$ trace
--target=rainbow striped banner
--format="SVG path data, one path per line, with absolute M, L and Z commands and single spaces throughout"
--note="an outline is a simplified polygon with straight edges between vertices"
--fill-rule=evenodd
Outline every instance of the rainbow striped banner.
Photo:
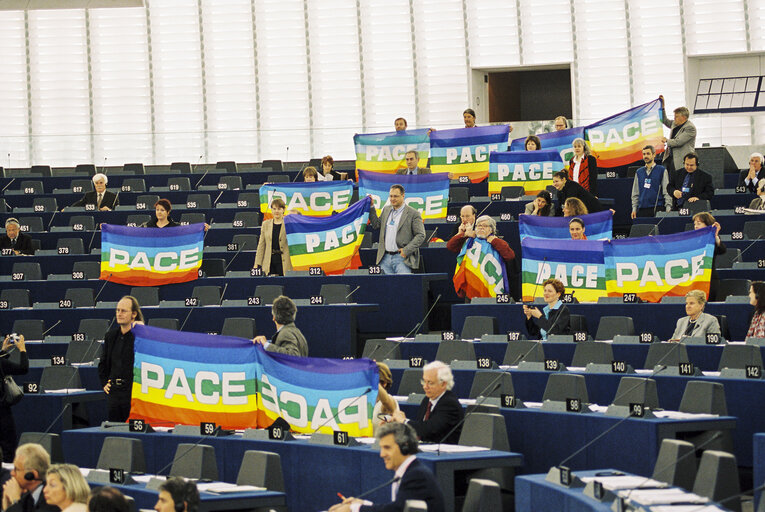
M 507 151 L 508 147 L 509 125 L 496 125 L 490 126 L 433 131 L 430 135 L 431 155 L 431 172 L 436 173 L 448 173 L 455 179 L 460 176 L 468 176 L 473 183 L 483 181 L 488 176 L 489 168 L 489 154 L 494 151 Z
M 553 150 L 558 152 L 562 161 L 568 166 L 568 163 L 574 155 L 572 145 L 574 139 L 579 138 L 584 138 L 584 127 L 574 127 L 565 130 L 536 134 L 540 140 L 542 150 Z M 525 151 L 525 138 L 512 139 L 510 151 Z
M 542 296 L 542 283 L 549 278 L 559 279 L 564 285 L 567 293 L 574 293 L 579 302 L 596 302 L 598 297 L 607 296 L 606 279 L 606 269 L 603 246 L 608 242 L 584 240 L 547 240 L 528 237 L 522 240 L 522 293 L 524 301 L 531 301 L 536 297 Z
M 370 436 L 372 432 L 371 418 L 377 392 L 378 374 L 376 364 L 368 359 L 350 361 L 299 357 L 269 352 L 247 339 L 178 331 L 138 325 L 131 330 L 135 334 L 131 418 L 139 418 L 154 424 L 174 424 L 197 425 L 202 422 L 212 422 L 226 429 L 267 427 L 278 417 L 283 417 L 297 432 L 312 432 L 325 423 L 322 432 L 341 430 L 355 436 Z
M 454 273 L 453 280 L 456 293 L 461 297 L 471 298 L 476 297 L 495 297 L 499 294 L 507 293 L 509 289 L 508 279 L 506 274 L 504 260 L 486 239 L 470 238 L 464 244 L 457 258 L 457 265 Z
M 356 170 L 364 170 L 390 174 L 395 172 L 399 169 L 406 168 L 405 157 L 406 152 L 413 150 L 418 152 L 419 159 L 418 167 L 427 167 L 427 161 L 430 149 L 430 140 L 428 134 L 428 129 L 413 130 L 367 134 L 354 134 L 354 142 L 356 154 Z
M 259 188 L 260 210 L 263 215 L 264 220 L 272 217 L 270 205 L 274 198 L 280 198 L 286 203 L 286 213 L 297 213 L 314 217 L 327 217 L 336 212 L 344 211 L 350 204 L 353 192 L 353 183 L 347 180 L 342 181 L 265 184 Z
M 311 267 L 321 267 L 325 274 L 340 274 L 349 268 L 358 268 L 361 264 L 359 249 L 365 232 L 371 205 L 371 198 L 365 197 L 341 213 L 327 218 L 315 218 L 296 215 L 285 216 L 284 223 L 293 270 L 307 270 Z
M 421 213 L 424 220 L 435 219 L 445 219 L 447 212 L 449 193 L 449 177 L 444 174 L 410 175 L 391 175 L 359 170 L 359 197 L 371 196 L 373 205 L 379 213 L 388 202 L 389 191 L 391 186 L 395 184 L 403 185 L 405 192 L 405 203 Z
M 659 113 L 660 103 L 658 99 L 651 102 L 638 106 L 597 122 L 586 127 L 585 133 L 593 154 L 597 157 L 599 167 L 608 168 L 626 165 L 641 160 L 643 147 L 647 145 L 653 145 L 658 152 L 663 152 L 664 146 L 661 140 L 664 135 Z
M 101 270 L 100 279 L 132 286 L 156 286 L 197 280 L 203 257 L 204 224 L 199 223 L 185 226 L 160 228 L 142 228 L 103 224 L 101 231 Z
M 555 239 L 570 240 L 569 223 L 570 217 L 547 217 L 532 215 L 519 215 L 519 234 L 522 241 L 527 238 L 542 239 Z M 588 240 L 600 240 L 612 238 L 613 213 L 609 210 L 581 216 L 585 226 L 585 234 Z
M 663 296 L 683 296 L 690 290 L 701 290 L 708 294 L 711 276 L 712 262 L 715 244 L 715 227 L 708 227 L 681 233 L 615 240 L 605 246 L 607 290 L 609 296 L 621 296 L 625 293 L 636 293 L 641 299 L 651 302 L 659 302 Z
M 552 184 L 553 173 L 565 169 L 565 165 L 561 159 L 559 153 L 553 150 L 492 152 L 490 156 L 488 194 L 499 194 L 504 186 L 523 186 L 526 194 L 536 194 Z

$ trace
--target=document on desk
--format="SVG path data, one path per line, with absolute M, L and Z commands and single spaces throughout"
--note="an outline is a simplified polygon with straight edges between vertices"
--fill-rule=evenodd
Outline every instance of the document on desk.
M 677 419 L 697 419 L 714 418 L 718 418 L 720 415 L 710 414 L 704 414 L 688 413 L 676 411 L 670 411 L 667 410 L 663 411 L 654 411 L 654 415 L 658 418 Z
M 593 481 L 599 481 L 605 489 L 610 490 L 634 489 L 641 488 L 666 488 L 669 484 L 641 476 L 631 475 L 619 475 L 617 476 L 603 476 L 581 477 L 581 480 L 586 483 Z
M 209 483 L 197 483 L 197 487 L 200 492 L 206 492 L 220 494 L 224 493 L 247 492 L 265 491 L 267 488 L 248 485 L 239 485 L 222 482 L 211 482 Z
M 83 392 L 87 390 L 84 388 L 68 388 L 66 389 L 57 389 L 53 390 L 47 389 L 46 388 L 45 393 L 50 394 L 69 394 L 77 392 Z
M 437 444 L 420 444 L 419 447 L 420 451 L 427 452 L 456 453 L 464 453 L 484 451 L 488 451 L 489 449 L 484 447 L 456 445 L 450 444 Z
M 651 508 L 651 512 L 721 512 L 726 510 L 726 509 L 713 505 L 700 506 L 698 505 L 659 505 Z
M 627 498 L 632 502 L 644 505 L 673 504 L 700 504 L 707 503 L 709 499 L 683 490 L 679 488 L 665 488 L 667 489 L 622 490 L 617 493 L 621 497 Z

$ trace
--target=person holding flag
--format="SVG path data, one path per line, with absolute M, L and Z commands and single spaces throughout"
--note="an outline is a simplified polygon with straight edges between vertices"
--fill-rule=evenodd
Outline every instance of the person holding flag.
M 457 260 L 457 266 L 453 280 L 456 293 L 462 297 L 492 297 L 502 293 L 509 293 L 508 274 L 507 264 L 515 260 L 515 253 L 506 242 L 496 236 L 496 221 L 486 214 L 476 219 L 475 230 L 475 238 L 464 236 L 458 239 L 453 238 L 450 242 L 456 241 L 460 250 Z

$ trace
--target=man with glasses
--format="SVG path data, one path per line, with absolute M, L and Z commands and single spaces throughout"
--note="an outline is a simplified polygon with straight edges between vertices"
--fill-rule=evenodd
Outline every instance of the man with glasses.
M 50 457 L 40 444 L 27 443 L 18 447 L 16 451 L 10 478 L 3 487 L 2 511 L 7 512 L 59 512 L 59 507 L 47 503 L 42 491 L 45 483 L 44 479 L 50 463 Z
M 422 401 L 414 420 L 408 420 L 402 411 L 396 411 L 393 415 L 393 421 L 406 423 L 413 427 L 422 442 L 457 444 L 461 433 L 461 428 L 456 428 L 453 432 L 449 433 L 463 419 L 464 411 L 455 394 L 451 391 L 454 385 L 454 379 L 450 367 L 441 361 L 435 361 L 426 365 L 423 369 L 423 378 L 421 382 L 426 396 Z
M 128 419 L 130 412 L 134 359 L 134 334 L 131 329 L 137 323 L 143 324 L 144 319 L 140 309 L 140 305 L 134 297 L 128 295 L 123 297 L 117 304 L 116 311 L 116 327 L 106 333 L 98 370 L 100 381 L 107 396 L 108 410 L 108 421 L 124 422 Z
M 395 184 L 390 187 L 389 194 L 389 204 L 383 208 L 380 216 L 370 216 L 371 228 L 380 230 L 376 264 L 380 266 L 384 274 L 410 274 L 419 267 L 419 248 L 425 240 L 426 235 L 422 218 L 420 212 L 405 204 L 405 191 L 403 185 Z

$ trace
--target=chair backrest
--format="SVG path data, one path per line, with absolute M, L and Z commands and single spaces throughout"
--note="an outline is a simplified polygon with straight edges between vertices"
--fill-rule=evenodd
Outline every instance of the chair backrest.
M 22 307 L 31 307 L 31 295 L 29 289 L 3 289 L 0 293 L 0 301 L 7 302 L 7 307 L 11 309 Z
M 450 187 L 449 194 L 449 203 L 465 203 L 469 201 L 469 187 L 461 187 Z
M 40 217 L 19 217 L 18 219 L 20 226 L 21 231 L 26 233 L 39 232 L 44 232 L 45 230 L 42 218 Z
M 240 190 L 244 188 L 242 184 L 242 180 L 240 176 L 222 176 L 219 181 L 219 188 L 227 190 Z
M 61 436 L 55 433 L 23 432 L 19 439 L 19 446 L 23 444 L 30 443 L 41 445 L 50 456 L 51 458 L 51 463 L 64 463 L 65 461 L 63 452 Z
M 94 307 L 94 290 L 91 288 L 67 288 L 64 299 L 72 301 L 72 307 L 78 308 L 79 307 Z
M 502 394 L 515 395 L 512 377 L 511 373 L 503 372 L 496 372 L 483 370 L 475 373 L 470 391 L 469 398 L 476 398 L 480 396 L 500 397 Z
M 756 365 L 762 368 L 763 362 L 760 347 L 752 345 L 738 345 L 728 344 L 723 347 L 722 355 L 720 359 L 718 370 L 725 368 L 745 369 L 749 365 Z
M 545 358 L 544 352 L 543 343 L 531 340 L 522 340 L 518 341 L 509 342 L 504 355 L 503 365 L 517 365 L 520 361 L 535 362 L 544 362 Z
M 586 384 L 585 377 L 582 375 L 559 373 L 554 373 L 549 375 L 542 400 L 550 400 L 560 402 L 564 402 L 570 398 L 574 398 L 578 399 L 583 403 L 589 403 L 589 399 Z
M 97 318 L 88 318 L 80 320 L 77 332 L 84 334 L 87 340 L 103 340 L 110 323 L 109 320 Z
M 100 262 L 94 261 L 78 261 L 74 262 L 72 270 L 74 272 L 83 272 L 84 277 L 86 280 L 93 279 L 98 279 L 100 276 Z
M 504 416 L 498 414 L 478 412 L 474 412 L 466 418 L 461 431 L 458 444 L 469 446 L 478 446 L 501 451 L 510 451 L 509 441 Z
M 654 379 L 646 378 L 625 376 L 621 378 L 612 403 L 621 406 L 628 406 L 632 403 L 639 403 L 654 410 L 659 409 L 659 400 L 656 381 Z
M 423 393 L 423 389 L 420 381 L 422 380 L 423 374 L 422 369 L 414 368 L 404 370 L 398 388 L 397 395 L 408 395 L 412 393 Z
M 715 264 L 717 268 L 732 268 L 734 262 L 741 261 L 741 249 L 737 248 L 728 248 L 726 252 L 717 256 L 715 260 Z
M 320 294 L 324 299 L 324 304 L 340 304 L 353 301 L 353 297 L 347 297 L 351 292 L 351 288 L 349 284 L 329 283 L 321 285 Z
M 237 212 L 234 217 L 233 222 L 233 227 L 238 227 L 251 228 L 260 226 L 260 217 L 257 212 Z M 251 236 L 257 236 L 256 234 Z
M 206 218 L 204 213 L 200 212 L 185 212 L 181 214 L 179 222 L 182 225 L 186 225 L 202 223 L 206 223 Z
M 691 215 L 701 212 L 709 212 L 711 209 L 711 204 L 709 200 L 701 199 L 694 202 L 689 202 L 685 203 L 685 207 L 687 207 Z
M 376 360 L 381 362 L 386 359 L 401 359 L 401 355 L 400 342 L 392 340 L 382 339 L 368 339 L 365 344 L 363 351 L 362 357 Z
M 203 273 L 206 277 L 225 277 L 225 273 L 226 263 L 225 259 L 221 258 L 205 258 L 202 262 L 201 269 Z
M 173 330 L 179 330 L 179 320 L 176 318 L 152 318 L 148 320 L 148 326 L 156 327 Z
M 492 316 L 469 316 L 465 318 L 462 330 L 461 337 L 463 339 L 476 339 L 480 338 L 485 334 L 496 334 L 498 331 L 498 325 L 497 318 Z
M 130 295 L 136 298 L 136 299 L 141 306 L 158 306 L 160 301 L 159 292 L 159 287 L 148 286 L 150 287 L 132 287 L 130 291 Z
M 724 385 L 722 383 L 703 381 L 696 381 L 692 380 L 687 382 L 678 410 L 682 412 L 697 414 L 714 414 L 725 416 L 728 414 Z
M 90 192 L 94 190 L 92 180 L 88 179 L 73 179 L 70 185 L 71 190 L 76 193 L 80 193 L 84 194 Z
M 42 280 L 43 278 L 40 263 L 36 262 L 15 262 L 12 267 L 12 274 L 23 274 L 23 280 Z
M 102 446 L 96 468 L 108 470 L 112 468 L 122 469 L 125 471 L 133 473 L 146 473 L 146 463 L 141 439 L 121 437 L 106 437 Z
M 68 254 L 73 255 L 80 254 L 84 254 L 85 250 L 84 245 L 82 238 L 60 238 L 57 243 L 57 249 L 65 251 L 58 254 Z
M 75 215 L 69 218 L 69 226 L 73 228 L 73 230 L 78 231 L 93 231 L 95 228 L 95 223 L 94 219 L 92 215 Z
M 141 193 L 146 192 L 146 186 L 144 178 L 128 178 L 123 180 L 121 187 L 121 191 L 137 193 Z
M 257 192 L 240 192 L 237 197 L 237 202 L 243 201 L 247 202 L 246 207 L 252 208 L 260 204 L 259 193 Z
M 253 339 L 256 333 L 255 320 L 251 318 L 239 317 L 229 317 L 224 319 L 224 322 L 221 331 L 222 335 L 238 337 L 248 339 Z
M 40 211 L 38 207 L 42 207 L 42 211 L 49 212 L 54 212 L 58 210 L 57 202 L 55 197 L 36 197 L 33 201 L 33 207 L 35 211 Z
M 204 479 L 218 481 L 218 470 L 215 455 L 215 449 L 211 446 L 202 444 L 198 445 L 187 443 L 181 443 L 177 447 L 172 465 L 168 476 L 174 477 L 176 476 L 191 479 Z
M 86 173 L 92 176 L 96 173 L 96 168 L 94 164 L 77 164 L 75 167 L 75 173 Z
M 194 194 L 188 194 L 186 201 L 186 207 L 190 209 L 211 209 L 211 202 L 210 195 L 206 193 L 196 193 Z
M 629 234 L 629 238 L 636 237 L 643 237 L 651 235 L 655 235 L 659 234 L 659 230 L 657 224 L 633 224 L 630 229 Z
M 145 194 L 139 195 L 136 199 L 136 209 L 153 210 L 156 203 L 159 199 L 159 196 L 155 194 Z M 138 208 L 138 205 L 142 205 L 141 204 L 145 207 L 141 208 Z
M 661 364 L 670 367 L 675 367 L 681 363 L 689 362 L 689 360 L 686 346 L 681 343 L 652 343 L 649 347 L 644 367 L 648 369 L 652 369 L 656 366 Z
M 735 456 L 729 453 L 715 450 L 705 450 L 702 455 L 692 492 L 698 495 L 707 497 L 714 501 L 720 502 L 740 493 L 740 488 L 737 465 Z M 725 502 L 725 507 L 730 510 L 741 511 L 741 498 L 734 498 Z
M 204 286 L 194 286 L 192 293 L 192 297 L 196 297 L 199 301 L 199 305 L 203 306 L 214 305 L 219 305 L 221 300 L 221 291 L 219 286 L 206 285 Z
M 500 194 L 502 199 L 513 199 L 522 197 L 525 195 L 525 191 L 524 187 L 520 186 L 506 186 L 501 188 Z
M 82 388 L 80 376 L 77 368 L 70 366 L 50 366 L 44 368 L 41 375 L 39 385 L 40 393 L 49 390 Z
M 765 238 L 765 221 L 745 221 L 743 228 L 743 234 L 746 239 L 752 240 L 761 239 Z
M 253 251 L 257 250 L 259 238 L 258 234 L 236 234 L 231 241 L 237 245 L 238 250 L 249 251 Z
M 182 176 L 180 177 L 176 176 L 168 179 L 167 186 L 172 191 L 190 191 L 191 189 L 190 181 L 188 177 Z
M 285 489 L 280 457 L 277 453 L 253 450 L 247 450 L 244 454 L 236 482 L 237 485 L 250 485 L 260 487 L 265 487 L 268 491 L 284 492 Z
M 267 181 L 270 183 L 287 183 L 291 181 L 288 174 L 269 174 L 267 177 Z
M 145 174 L 145 169 L 143 163 L 124 163 L 123 166 L 123 172 L 134 174 L 138 174 L 142 175 Z
M 498 483 L 487 479 L 482 479 L 474 478 L 470 480 L 462 509 L 462 512 L 474 512 L 497 511 L 502 510 L 502 504 L 501 489 Z
M 132 227 L 140 226 L 145 223 L 149 222 L 151 220 L 151 216 L 147 214 L 129 214 L 126 219 L 126 225 Z
M 18 319 L 13 322 L 12 332 L 24 335 L 26 341 L 40 341 L 43 339 L 44 325 L 44 320 L 40 319 Z
M 612 346 L 608 343 L 596 342 L 581 342 L 576 344 L 573 356 L 572 366 L 577 367 L 585 367 L 588 363 L 603 364 L 610 364 L 614 359 Z
M 269 168 L 275 171 L 283 171 L 283 166 L 282 161 L 277 159 L 273 159 L 269 160 L 262 160 L 261 167 L 265 168 Z
M 216 163 L 216 168 L 219 169 L 225 169 L 227 173 L 228 172 L 237 172 L 237 165 L 235 161 L 219 161 L 217 162 Z
M 751 285 L 751 280 L 747 279 L 721 279 L 717 287 L 717 294 L 715 299 L 718 301 L 724 301 L 727 296 L 731 295 L 740 296 L 744 296 L 748 295 Z
M 571 332 L 589 332 L 586 316 L 577 314 L 570 314 L 570 326 Z
M 261 298 L 262 303 L 268 304 L 272 304 L 275 299 L 281 295 L 284 295 L 284 286 L 280 285 L 257 285 L 255 289 L 254 296 Z
M 727 315 L 712 315 L 717 318 L 721 333 L 722 337 L 727 340 L 731 340 L 731 336 L 728 322 Z M 748 297 L 744 296 L 747 301 L 748 304 Z
M 663 439 L 660 448 L 654 467 L 652 478 L 659 481 L 664 482 L 672 486 L 677 486 L 689 491 L 692 490 L 697 470 L 696 457 L 691 455 L 695 450 L 694 446 L 691 442 L 673 439 Z
M 42 181 L 36 180 L 26 180 L 20 182 L 19 190 L 27 194 L 42 195 L 44 194 L 44 190 L 43 186 Z
M 191 164 L 188 162 L 173 162 L 170 166 L 170 170 L 175 171 L 182 173 L 191 173 Z
M 595 338 L 597 340 L 604 340 L 613 339 L 614 336 L 618 334 L 627 335 L 634 335 L 635 333 L 634 323 L 632 318 L 628 316 L 601 316 Z
M 455 360 L 462 361 L 476 361 L 476 357 L 474 345 L 473 343 L 457 340 L 453 340 L 449 341 L 441 341 L 439 345 L 435 359 L 439 361 L 443 361 L 448 364 Z

